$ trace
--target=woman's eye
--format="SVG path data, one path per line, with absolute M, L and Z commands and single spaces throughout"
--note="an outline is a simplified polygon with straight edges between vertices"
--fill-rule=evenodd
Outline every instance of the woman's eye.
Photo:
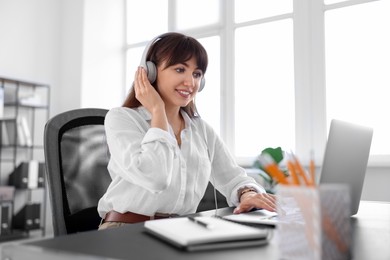
M 200 72 L 194 72 L 193 74 L 195 78 L 199 78 L 202 77 L 202 73 Z
M 201 78 L 203 74 L 201 73 L 203 72 L 199 71 L 197 72 L 193 72 L 192 74 L 194 78 Z M 179 67 L 180 68 L 175 68 L 175 71 L 178 73 L 183 73 L 187 70 L 185 68 Z

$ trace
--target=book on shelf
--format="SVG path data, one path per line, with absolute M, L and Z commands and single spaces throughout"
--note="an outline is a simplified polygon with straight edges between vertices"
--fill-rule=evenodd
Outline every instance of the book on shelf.
M 21 162 L 14 170 L 9 176 L 9 184 L 21 189 L 33 189 L 40 188 L 44 187 L 44 163 L 36 160 L 29 160 L 31 161 Z
M 10 140 L 6 124 L 8 122 L 4 121 L 1 121 L 1 144 L 5 146 L 11 145 L 10 144 Z
M 3 118 L 4 116 L 4 88 L 2 87 L 0 87 L 0 118 Z
M 44 104 L 41 96 L 37 93 L 32 93 L 34 94 L 30 94 L 23 96 L 19 97 L 19 104 L 26 106 L 36 107 L 40 107 L 44 106 Z
M 15 214 L 12 225 L 13 225 L 13 228 L 25 230 L 30 230 L 39 229 L 40 227 L 40 213 L 41 203 L 31 202 L 26 204 L 23 208 L 21 208 L 19 212 Z
M 185 217 L 181 217 L 146 221 L 144 225 L 146 231 L 160 239 L 182 249 L 190 251 L 204 250 L 224 248 L 258 246 L 268 243 L 269 237 L 269 230 L 252 227 L 236 223 L 216 217 L 210 217 L 200 216 L 191 218 Z
M 20 116 L 13 120 L 9 119 L 1 121 L 1 139 L 2 145 L 15 145 L 15 141 L 17 145 L 32 147 L 33 145 L 31 130 L 26 117 Z
M 12 209 L 12 202 L 8 201 L 9 202 L 0 202 L 0 236 L 12 234 L 11 233 L 11 229 Z
M 14 119 L 15 120 L 11 120 L 3 121 L 4 127 L 4 133 L 3 137 L 7 139 L 4 144 L 6 143 L 9 145 L 14 145 L 18 142 L 17 138 L 16 120 Z
M 25 146 L 26 144 L 26 140 L 24 132 L 21 124 L 21 120 L 19 116 L 16 121 L 17 138 L 18 144 L 22 146 Z
M 32 140 L 32 138 L 30 128 L 26 118 L 27 117 L 21 116 L 19 117 L 18 118 L 18 128 L 21 128 L 21 134 L 23 137 L 24 141 L 24 145 L 26 145 L 30 147 L 33 145 Z

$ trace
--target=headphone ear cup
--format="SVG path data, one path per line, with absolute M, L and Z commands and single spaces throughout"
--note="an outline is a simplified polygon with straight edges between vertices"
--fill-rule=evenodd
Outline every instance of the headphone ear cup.
M 146 68 L 148 79 L 151 84 L 155 82 L 157 75 L 157 71 L 156 67 L 154 63 L 150 61 L 147 61 L 146 64 Z
M 203 89 L 205 85 L 205 77 L 202 77 L 200 84 L 200 86 L 198 92 L 201 92 Z

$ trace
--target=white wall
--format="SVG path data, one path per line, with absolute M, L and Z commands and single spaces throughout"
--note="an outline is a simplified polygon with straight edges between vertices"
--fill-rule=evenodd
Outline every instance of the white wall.
M 43 83 L 51 85 L 50 112 L 50 117 L 64 111 L 81 107 L 99 107 L 108 108 L 120 105 L 122 101 L 122 91 L 125 87 L 124 80 L 124 59 L 123 55 L 124 45 L 124 0 L 0 0 L 0 76 Z M 47 214 L 47 235 L 52 233 L 50 210 Z M 37 124 L 44 125 L 47 118 L 37 118 Z M 41 141 L 44 133 L 36 133 Z
M 121 104 L 124 85 L 124 59 L 123 55 L 124 45 L 124 0 L 113 1 L 107 0 L 0 0 L 0 76 L 8 77 L 45 83 L 51 85 L 51 115 L 71 109 L 82 107 L 103 107 L 108 108 Z
M 118 1 L 106 0 L 84 0 L 84 19 L 83 42 L 83 56 L 82 73 L 83 79 L 82 83 L 81 102 L 82 107 L 101 107 L 108 108 L 121 105 L 123 98 L 122 94 L 125 89 L 125 71 L 124 46 L 125 42 L 124 35 L 124 5 L 122 0 Z
M 60 112 L 80 107 L 81 105 L 82 60 L 83 28 L 83 1 L 75 0 L 54 0 L 58 2 L 61 9 L 59 19 L 60 21 L 58 29 L 60 31 L 59 38 L 59 52 L 60 54 L 58 62 L 59 86 L 52 86 L 52 103 L 53 107 L 52 111 L 54 115 Z

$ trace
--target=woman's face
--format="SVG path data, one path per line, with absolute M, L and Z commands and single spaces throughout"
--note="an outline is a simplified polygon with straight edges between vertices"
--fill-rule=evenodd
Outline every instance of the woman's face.
M 184 107 L 188 105 L 190 101 L 194 99 L 195 96 L 199 89 L 200 84 L 203 74 L 201 70 L 197 67 L 196 61 L 194 57 L 183 63 L 176 64 L 165 68 L 165 61 L 157 67 L 157 88 L 160 95 L 165 103 L 166 106 L 177 107 Z

